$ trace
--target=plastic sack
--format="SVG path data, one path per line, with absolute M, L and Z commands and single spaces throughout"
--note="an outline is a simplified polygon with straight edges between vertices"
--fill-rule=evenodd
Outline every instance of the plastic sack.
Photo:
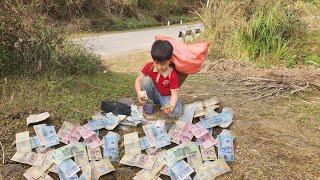
M 157 35 L 154 40 L 164 40 L 168 41 L 172 44 L 173 48 L 173 57 L 172 57 L 175 68 L 177 71 L 186 74 L 194 74 L 200 71 L 202 63 L 203 63 L 206 57 L 210 43 L 206 42 L 199 42 L 191 44 L 185 44 L 185 43 L 174 38 L 161 35 Z

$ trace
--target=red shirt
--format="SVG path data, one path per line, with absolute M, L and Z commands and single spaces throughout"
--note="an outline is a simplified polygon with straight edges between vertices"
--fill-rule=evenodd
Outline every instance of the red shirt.
M 161 74 L 158 73 L 157 68 L 156 69 L 153 65 L 153 62 L 148 62 L 150 63 L 145 64 L 141 71 L 144 75 L 151 77 L 156 87 L 156 88 L 161 95 L 162 96 L 170 96 L 171 94 L 171 89 L 178 89 L 179 87 L 179 82 L 177 72 L 171 67 L 167 70 Z

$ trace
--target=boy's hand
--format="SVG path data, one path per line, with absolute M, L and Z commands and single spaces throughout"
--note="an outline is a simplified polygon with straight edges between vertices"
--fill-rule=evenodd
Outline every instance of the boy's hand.
M 147 101 L 146 94 L 141 91 L 137 93 L 138 102 L 142 105 L 144 105 L 146 102 Z
M 174 108 L 173 107 L 172 105 L 167 105 L 161 108 L 166 114 L 172 113 Z

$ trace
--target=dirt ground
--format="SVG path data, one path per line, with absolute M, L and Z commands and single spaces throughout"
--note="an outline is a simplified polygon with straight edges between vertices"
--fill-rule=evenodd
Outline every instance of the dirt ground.
M 308 179 L 312 180 L 320 179 L 320 103 L 319 94 L 314 92 L 308 94 L 308 97 L 315 99 L 315 103 L 311 104 L 298 97 L 290 95 L 285 96 L 271 97 L 242 104 L 240 103 L 252 98 L 252 95 L 243 93 L 236 91 L 241 85 L 222 80 L 213 73 L 212 75 L 204 74 L 199 74 L 190 76 L 181 88 L 180 93 L 182 100 L 186 103 L 215 96 L 219 98 L 223 106 L 231 107 L 234 112 L 233 124 L 229 128 L 235 137 L 235 162 L 230 164 L 232 171 L 224 175 L 218 177 L 217 179 Z M 1 131 L 1 141 L 5 149 L 6 153 L 5 165 L 0 165 L 0 177 L 3 179 L 21 179 L 21 175 L 25 169 L 29 166 L 16 163 L 9 160 L 15 151 L 13 142 L 17 131 L 22 129 L 32 131 L 31 127 L 26 128 L 26 124 L 19 122 L 23 119 L 25 119 L 28 112 L 18 112 L 5 117 L 0 121 Z M 141 52 L 132 55 L 106 60 L 105 62 L 113 71 L 117 71 L 136 74 L 142 65 L 148 57 L 148 52 Z M 131 179 L 140 169 L 122 165 L 115 164 L 116 171 L 107 175 L 100 179 Z M 115 131 L 123 134 L 138 130 L 140 135 L 142 135 L 142 128 L 122 128 L 120 125 Z M 49 123 L 55 125 L 57 130 L 60 128 L 62 123 L 60 117 L 52 117 Z M 154 115 L 155 118 L 166 118 L 162 114 L 158 113 Z M 102 131 L 100 136 L 105 135 L 107 132 Z M 175 122 L 171 120 L 166 123 L 171 124 Z M 120 148 L 123 149 L 122 138 Z M 168 179 L 166 176 L 160 176 L 164 179 Z M 124 154 L 122 149 L 120 157 Z M 58 178 L 53 173 L 53 178 Z M 215 135 L 219 129 L 215 129 Z

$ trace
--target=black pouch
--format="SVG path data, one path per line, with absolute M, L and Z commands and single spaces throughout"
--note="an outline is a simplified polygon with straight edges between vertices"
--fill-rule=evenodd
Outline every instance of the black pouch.
M 103 101 L 102 100 L 100 109 L 106 113 L 112 112 L 115 115 L 123 115 L 130 116 L 131 114 L 131 107 L 126 104 L 114 101 Z

